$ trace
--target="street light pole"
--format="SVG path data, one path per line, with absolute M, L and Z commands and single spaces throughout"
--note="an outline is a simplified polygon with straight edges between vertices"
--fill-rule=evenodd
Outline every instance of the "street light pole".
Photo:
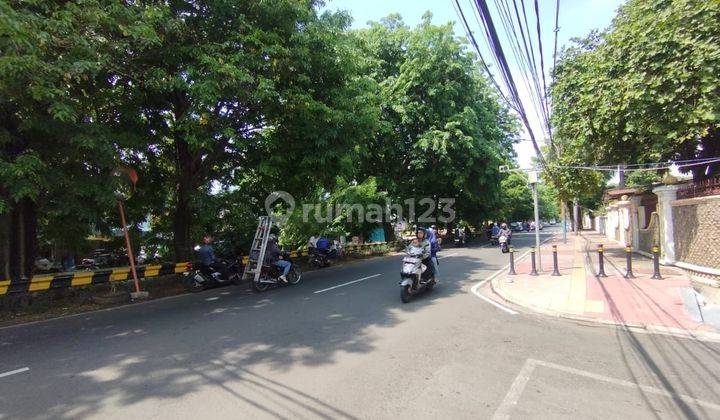
M 541 257 L 540 242 L 540 237 L 539 233 L 540 227 L 539 215 L 538 194 L 537 188 L 538 176 L 537 171 L 533 170 L 528 173 L 529 181 L 531 185 L 534 205 L 535 231 L 535 246 L 537 254 L 538 270 L 542 271 Z

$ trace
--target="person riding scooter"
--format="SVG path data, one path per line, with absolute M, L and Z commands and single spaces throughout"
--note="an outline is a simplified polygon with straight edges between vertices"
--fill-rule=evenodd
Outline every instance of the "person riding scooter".
M 500 233 L 500 228 L 497 223 L 496 221 L 491 227 L 490 238 L 489 238 L 492 245 L 498 245 L 499 243 L 498 241 Z
M 440 241 L 438 237 L 438 233 L 436 225 L 432 225 L 430 229 L 427 230 L 427 238 L 430 245 L 430 250 L 431 252 L 430 259 L 432 263 L 433 272 L 437 282 L 437 278 L 439 275 L 439 262 L 437 257 L 437 253 L 441 250 Z
M 283 259 L 281 251 L 277 244 L 277 240 L 274 235 L 270 235 L 268 239 L 267 245 L 265 253 L 265 265 L 275 265 L 279 267 L 283 270 L 282 274 L 277 278 L 283 282 L 287 282 L 287 276 L 292 266 L 290 262 Z
M 507 244 L 510 245 L 511 241 L 512 232 L 508 227 L 507 223 L 502 223 L 498 236 L 498 237 L 503 236 L 507 237 L 506 238 Z
M 223 278 L 228 279 L 228 270 L 226 264 L 217 258 L 216 258 L 212 244 L 213 242 L 213 237 L 207 233 L 203 238 L 203 245 L 198 249 L 198 253 L 200 260 L 200 270 L 209 275 L 212 270 L 219 272 Z
M 413 246 L 418 247 L 423 249 L 422 258 L 421 256 L 422 262 L 428 269 L 433 270 L 433 274 L 437 274 L 435 269 L 435 265 L 431 257 L 431 246 L 430 242 L 427 238 L 427 233 L 426 228 L 418 227 L 416 231 L 416 236 L 407 247 Z

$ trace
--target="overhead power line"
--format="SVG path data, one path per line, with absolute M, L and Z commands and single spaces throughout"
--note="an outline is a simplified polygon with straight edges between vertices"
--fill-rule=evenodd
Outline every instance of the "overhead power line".
M 624 172 L 634 172 L 651 171 L 669 169 L 674 166 L 681 166 L 686 167 L 704 165 L 717 162 L 720 162 L 720 157 L 716 157 L 714 158 L 694 159 L 642 164 L 626 165 L 622 164 L 612 165 L 604 165 L 600 166 L 594 165 L 551 165 L 552 168 L 563 169 L 568 169 L 587 170 L 607 172 L 613 172 L 617 171 L 619 166 Z
M 506 103 L 509 106 L 513 109 L 515 109 L 514 105 L 506 96 L 490 70 L 479 46 L 463 12 L 462 8 L 459 3 L 459 0 L 454 0 L 453 5 L 456 11 L 456 13 L 460 18 L 464 29 L 466 33 L 466 36 L 471 43 L 478 55 L 479 60 L 483 67 L 487 76 L 493 84 L 501 97 Z

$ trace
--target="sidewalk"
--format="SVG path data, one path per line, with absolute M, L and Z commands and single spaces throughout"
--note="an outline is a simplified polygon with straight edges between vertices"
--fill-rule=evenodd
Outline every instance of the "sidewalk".
M 499 276 L 492 281 L 492 289 L 505 300 L 546 314 L 594 321 L 598 322 L 693 334 L 697 332 L 717 332 L 710 325 L 704 324 L 688 276 L 679 269 L 661 266 L 662 280 L 652 280 L 653 260 L 633 253 L 633 272 L 637 278 L 631 280 L 625 279 L 625 249 L 596 233 L 583 233 L 578 236 L 569 236 L 566 244 L 559 238 L 542 245 L 542 270 L 539 276 L 530 276 L 531 264 L 529 256 L 516 263 L 516 276 L 506 274 Z M 606 278 L 597 278 L 598 262 L 597 244 L 604 243 Z M 560 276 L 552 276 L 552 245 L 557 245 Z

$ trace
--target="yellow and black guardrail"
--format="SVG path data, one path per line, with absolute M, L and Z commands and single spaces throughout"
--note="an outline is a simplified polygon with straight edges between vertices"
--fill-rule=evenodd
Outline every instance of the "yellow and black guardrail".
M 0 280 L 0 295 L 15 293 L 22 293 L 42 291 L 52 289 L 93 285 L 111 282 L 131 280 L 132 276 L 129 266 L 91 271 L 81 271 L 47 274 L 34 276 L 30 279 Z M 154 277 L 158 276 L 186 272 L 190 266 L 188 262 L 170 263 L 155 265 L 136 266 L 138 278 Z
M 0 279 L 0 295 L 44 291 L 52 289 L 87 286 L 113 282 L 133 280 L 130 267 L 120 267 L 88 271 L 78 271 L 38 275 L 28 279 L 18 279 L 12 280 Z M 182 273 L 188 271 L 192 264 L 188 262 L 169 263 L 154 265 L 142 265 L 136 267 L 138 278 L 143 278 Z M 402 245 L 405 241 L 400 241 L 359 244 L 347 244 L 344 248 L 345 252 L 355 252 L 383 245 L 394 246 Z M 289 254 L 293 257 L 301 257 L 308 254 L 301 251 L 293 251 Z M 242 265 L 247 264 L 249 258 L 245 255 L 242 259 Z

